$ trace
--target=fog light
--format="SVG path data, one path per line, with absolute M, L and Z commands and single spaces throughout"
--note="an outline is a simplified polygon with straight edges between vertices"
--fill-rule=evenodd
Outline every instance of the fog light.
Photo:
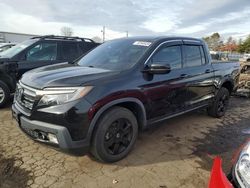
M 58 144 L 58 140 L 55 134 L 50 133 L 49 132 L 47 136 L 49 141 L 53 143 Z

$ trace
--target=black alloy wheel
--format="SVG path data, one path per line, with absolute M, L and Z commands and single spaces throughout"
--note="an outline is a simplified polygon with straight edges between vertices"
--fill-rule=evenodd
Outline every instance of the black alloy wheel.
M 112 155 L 116 155 L 122 153 L 128 147 L 131 142 L 133 135 L 133 130 L 131 122 L 129 122 L 129 120 L 121 118 L 112 123 L 105 134 L 104 141 L 105 148 L 108 153 Z
M 91 152 L 94 157 L 99 160 L 105 162 L 115 162 L 120 160 L 127 156 L 132 149 L 134 145 L 137 138 L 138 132 L 138 125 L 137 120 L 134 114 L 128 108 L 120 107 L 116 106 L 108 110 L 102 115 L 98 121 L 94 134 L 92 138 Z

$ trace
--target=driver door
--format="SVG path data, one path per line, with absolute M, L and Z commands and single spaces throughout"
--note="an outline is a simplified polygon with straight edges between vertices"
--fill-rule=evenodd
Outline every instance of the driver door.
M 173 42 L 168 42 L 160 46 L 156 51 L 150 58 L 146 65 L 146 66 L 150 66 L 150 64 L 155 64 L 168 65 L 171 69 L 170 73 L 166 74 L 154 74 L 151 79 L 147 84 L 143 86 L 144 93 L 150 101 L 150 106 L 148 114 L 148 118 L 154 121 L 154 119 L 161 119 L 167 116 L 175 114 L 184 110 L 186 106 L 185 105 L 188 100 L 187 95 L 187 74 L 183 68 L 182 47 L 182 41 L 175 41 Z

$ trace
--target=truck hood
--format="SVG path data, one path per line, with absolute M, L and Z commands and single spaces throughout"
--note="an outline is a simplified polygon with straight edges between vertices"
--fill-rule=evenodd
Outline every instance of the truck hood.
M 78 65 L 72 64 L 59 64 L 57 65 L 47 66 L 29 71 L 29 72 L 25 73 L 21 79 L 21 82 L 24 84 L 37 89 L 41 89 L 49 87 L 65 87 L 80 86 L 90 81 L 101 79 L 108 76 L 115 74 L 115 72 L 113 71 L 98 68 L 82 67 Z

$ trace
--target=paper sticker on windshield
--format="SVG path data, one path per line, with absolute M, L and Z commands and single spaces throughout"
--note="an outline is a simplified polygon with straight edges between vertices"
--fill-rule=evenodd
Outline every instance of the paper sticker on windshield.
M 152 42 L 140 41 L 135 41 L 133 44 L 133 45 L 144 46 L 148 47 L 151 43 Z

